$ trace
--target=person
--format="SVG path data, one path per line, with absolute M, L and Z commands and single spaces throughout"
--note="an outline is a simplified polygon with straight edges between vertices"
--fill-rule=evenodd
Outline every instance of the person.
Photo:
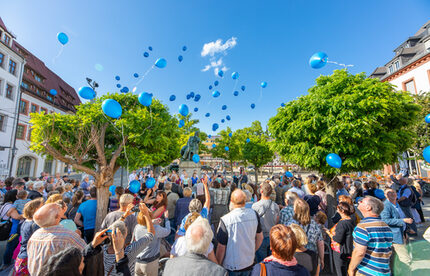
M 300 187 L 301 186 L 301 182 L 300 181 L 295 179 L 295 180 L 292 181 L 292 188 L 289 189 L 289 191 L 294 192 L 299 196 L 299 198 L 303 199 L 303 198 L 305 194 Z
M 73 247 L 69 247 L 55 254 L 50 257 L 46 264 L 44 264 L 39 275 L 40 276 L 52 276 L 63 275 L 78 276 L 82 275 L 84 268 L 84 259 L 81 251 L 77 248 Z
M 129 183 L 133 181 L 134 180 L 136 180 L 137 174 L 136 175 L 136 170 L 133 170 L 131 174 L 130 174 L 128 179 L 129 181 L 128 180 Z
M 243 169 L 239 178 L 239 181 L 240 187 L 245 186 L 243 185 L 248 183 L 248 177 L 244 169 Z
M 415 194 L 409 186 L 408 183 L 408 178 L 402 176 L 399 180 L 400 185 L 401 185 L 398 191 L 397 197 L 397 201 L 405 216 L 405 217 L 409 218 L 414 219 L 412 211 L 412 207 L 416 202 L 416 198 Z M 417 231 L 417 227 L 414 221 L 410 224 L 408 224 L 408 229 L 409 227 L 412 231 L 408 234 L 412 235 L 416 235 Z
M 341 218 L 330 230 L 326 229 L 326 233 L 331 239 L 331 247 L 333 251 L 333 259 L 336 271 L 337 276 L 342 276 L 347 275 L 348 266 L 350 261 L 353 248 L 353 233 L 355 225 L 356 225 L 354 219 L 351 217 L 355 212 L 353 205 L 350 205 L 345 202 L 340 202 L 337 206 L 337 212 L 340 214 Z
M 178 226 L 182 223 L 181 222 L 185 216 L 189 213 L 189 206 L 192 199 L 191 196 L 192 196 L 192 192 L 191 188 L 187 187 L 183 189 L 183 198 L 179 198 L 176 203 L 175 212 L 175 216 L 174 214 L 175 220 L 175 225 Z M 173 189 L 173 185 L 177 185 L 172 183 L 172 192 L 174 192 Z
M 13 204 L 14 208 L 15 207 L 19 214 L 22 214 L 23 212 L 24 207 L 27 202 L 32 201 L 26 197 L 28 197 L 28 192 L 24 190 L 20 191 L 18 191 L 17 195 L 17 199 Z
M 155 232 L 151 217 L 149 210 L 144 203 L 139 203 L 139 209 L 143 216 L 149 233 L 144 234 L 140 239 L 133 241 L 127 246 L 124 242 L 121 247 L 128 258 L 128 264 L 131 274 L 134 275 L 135 271 L 136 256 L 146 247 L 151 243 L 154 238 Z M 112 243 L 108 245 L 103 245 L 103 255 L 104 271 L 105 275 L 116 276 L 123 274 L 116 270 L 115 263 L 115 250 Z M 109 228 L 114 233 L 118 231 L 121 232 L 122 236 L 125 237 L 127 236 L 127 228 L 123 220 L 127 217 L 122 217 L 121 219 L 113 223 Z M 124 214 L 130 216 L 132 212 Z
M 69 205 L 67 210 L 65 214 L 68 219 L 74 220 L 75 217 L 78 209 L 84 197 L 84 194 L 82 190 L 79 190 L 75 192 L 72 198 L 71 204 Z
M 85 175 L 80 186 L 80 187 L 83 191 L 85 195 L 85 196 L 89 196 L 90 194 L 90 189 L 89 176 L 87 175 Z
M 28 199 L 32 200 L 41 197 L 43 197 L 44 184 L 43 181 L 38 181 L 33 184 L 33 189 L 29 191 L 28 198 Z
M 32 235 L 39 227 L 33 220 L 33 215 L 39 208 L 43 206 L 43 198 L 39 197 L 39 198 L 33 200 L 26 204 L 23 211 L 23 216 L 26 220 L 22 223 L 21 228 L 21 235 L 20 248 L 19 252 L 15 261 L 15 269 L 16 275 L 20 275 L 22 276 L 26 275 L 30 275 L 27 266 L 28 259 L 27 252 L 27 247 L 28 241 Z
M 392 249 L 393 233 L 387 224 L 381 220 L 380 215 L 385 205 L 377 198 L 370 196 L 365 196 L 364 199 L 359 202 L 358 208 L 364 217 L 356 227 L 353 233 L 354 248 L 352 254 L 350 263 L 348 269 L 348 275 L 353 275 L 357 272 L 364 275 L 390 275 L 390 269 L 389 265 Z
M 270 231 L 270 247 L 272 251 L 272 255 L 264 259 L 264 262 L 254 266 L 251 275 L 254 276 L 260 276 L 262 270 L 265 271 L 265 275 L 272 276 L 282 275 L 293 276 L 306 276 L 310 275 L 306 268 L 298 263 L 294 256 L 297 246 L 297 241 L 293 231 L 292 231 L 290 227 L 279 224 L 272 227 Z
M 315 184 L 311 183 L 307 185 L 308 190 L 308 194 L 305 195 L 303 199 L 307 202 L 310 208 L 310 216 L 313 217 L 318 211 L 320 207 L 321 199 L 318 195 L 314 195 L 317 191 L 317 187 Z
M 210 194 L 213 195 L 211 200 L 213 203 L 212 213 L 211 217 L 210 224 L 214 226 L 214 229 L 217 229 L 219 224 L 220 218 L 224 215 L 228 213 L 228 206 L 230 194 L 230 189 L 226 185 L 225 181 L 218 182 L 220 181 L 215 181 L 212 183 L 213 187 L 209 188 Z
M 295 200 L 294 207 L 294 213 L 293 218 L 285 225 L 295 224 L 299 225 L 305 232 L 308 238 L 308 243 L 306 246 L 306 248 L 313 251 L 318 254 L 321 269 L 325 268 L 324 267 L 324 243 L 321 230 L 315 220 L 310 217 L 309 205 L 302 199 L 299 198 Z
M 343 182 L 339 181 L 337 181 L 337 187 L 336 198 L 339 198 L 340 195 L 345 195 L 349 196 L 349 194 L 347 190 L 346 191 L 345 186 Z
M 256 252 L 263 240 L 262 228 L 258 214 L 253 209 L 245 208 L 246 196 L 242 190 L 236 188 L 231 195 L 230 212 L 222 217 L 217 231 L 216 238 L 218 242 L 216 256 L 218 263 L 228 270 L 229 275 L 241 275 L 245 276 L 250 275 L 254 261 L 254 256 L 251 252 Z
M 185 255 L 173 258 L 167 261 L 165 266 L 163 275 L 168 276 L 181 276 L 204 275 L 227 276 L 227 271 L 221 266 L 207 259 L 205 255 L 211 243 L 213 237 L 213 233 L 208 221 L 200 216 L 188 227 L 185 236 L 187 252 Z
M 136 258 L 135 271 L 135 275 L 144 276 L 158 276 L 158 266 L 159 260 L 161 256 L 160 253 L 161 239 L 167 237 L 170 233 L 170 223 L 168 219 L 168 211 L 165 211 L 164 218 L 165 216 L 165 228 L 155 223 L 154 228 L 155 232 L 153 240 L 138 254 Z M 137 221 L 138 223 L 134 229 L 133 234 L 134 240 L 136 241 L 145 236 L 149 231 L 146 224 L 146 221 L 142 212 L 139 212 L 137 216 Z
M 79 207 L 75 216 L 74 221 L 76 225 L 83 227 L 84 231 L 83 230 L 83 235 L 86 241 L 89 242 L 93 240 L 96 219 L 97 207 L 97 187 L 91 187 L 90 191 L 90 199 L 82 203 Z M 83 217 L 83 222 L 80 221 L 81 217 Z
M 110 212 L 117 211 L 120 207 L 119 202 L 120 198 L 125 192 L 124 188 L 120 186 L 119 186 L 115 188 L 114 196 L 111 196 L 109 199 L 109 210 Z
M 422 208 L 423 203 L 423 199 L 422 198 L 424 194 L 420 184 L 418 181 L 414 181 L 414 186 L 418 196 L 417 197 L 417 201 L 414 207 L 417 211 L 420 217 L 421 223 L 422 225 L 425 221 L 425 220 Z
M 105 229 L 109 227 L 116 221 L 124 217 L 124 222 L 126 225 L 128 231 L 125 237 L 125 243 L 127 244 L 131 243 L 133 231 L 137 224 L 137 220 L 136 216 L 132 215 L 128 215 L 129 211 L 131 214 L 133 209 L 134 205 L 132 204 L 134 199 L 133 195 L 129 194 L 123 194 L 119 200 L 120 209 L 119 210 L 108 213 L 104 219 L 101 225 L 101 229 Z
M 359 198 L 363 197 L 363 190 L 362 185 L 360 181 L 353 181 L 349 192 L 352 199 L 355 202 L 357 198 Z
M 400 270 L 403 270 L 403 272 L 410 273 L 410 267 L 412 260 L 407 248 L 406 240 L 404 234 L 406 227 L 406 223 L 410 224 L 413 220 L 410 218 L 405 218 L 403 213 L 400 207 L 397 202 L 397 196 L 396 192 L 392 189 L 386 189 L 385 192 L 386 199 L 384 202 L 384 208 L 381 213 L 381 217 L 382 221 L 386 223 L 390 228 L 393 234 L 393 249 L 396 256 L 402 264 L 398 270 L 394 269 L 393 273 L 397 274 L 397 273 L 401 274 Z
M 371 181 L 364 182 L 363 187 L 363 196 L 371 196 L 375 197 L 375 191 L 377 188 L 377 183 L 375 181 L 369 180 Z
M 316 182 L 317 190 L 315 193 L 320 199 L 319 210 L 325 213 L 327 212 L 327 195 L 325 189 L 326 185 L 324 181 L 320 180 Z
M 179 195 L 178 194 L 171 191 L 172 185 L 172 183 L 170 182 L 166 182 L 164 186 L 165 191 L 167 198 L 167 209 L 169 216 L 168 220 L 169 219 L 171 227 L 176 227 L 175 222 L 174 224 L 174 219 L 176 211 L 176 204 L 179 199 Z
M 69 183 L 66 183 L 64 187 L 65 191 L 63 195 L 63 199 L 67 198 L 71 199 L 73 196 L 73 190 L 72 192 L 73 185 Z
M 318 257 L 316 252 L 310 250 L 305 247 L 307 245 L 308 241 L 306 234 L 300 226 L 296 224 L 290 224 L 289 226 L 294 233 L 297 241 L 297 247 L 294 256 L 299 264 L 305 267 L 310 274 L 310 275 L 315 276 L 319 275 L 319 268 Z
M 269 237 L 270 230 L 274 225 L 278 223 L 279 219 L 279 207 L 276 203 L 272 201 L 270 197 L 273 191 L 272 187 L 269 183 L 265 182 L 260 185 L 261 199 L 257 202 L 253 204 L 252 209 L 257 212 L 259 216 L 263 234 L 263 240 L 261 245 L 256 252 L 256 262 L 260 262 L 268 256 L 270 255 L 270 235 Z
M 155 200 L 151 209 L 152 213 L 151 212 L 152 219 L 161 218 L 164 212 L 166 211 L 167 207 L 167 196 L 165 192 L 163 191 L 157 191 Z
M 82 251 L 86 245 L 85 243 L 78 234 L 59 225 L 63 212 L 60 206 L 56 203 L 50 203 L 43 206 L 36 211 L 33 217 L 34 222 L 41 228 L 36 230 L 30 238 L 27 245 L 28 265 L 28 270 L 31 275 L 39 275 L 42 267 L 51 256 L 70 246 L 75 247 Z

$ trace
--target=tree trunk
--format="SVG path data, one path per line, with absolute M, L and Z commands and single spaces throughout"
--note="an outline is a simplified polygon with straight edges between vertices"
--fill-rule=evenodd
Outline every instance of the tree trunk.
M 259 168 L 255 167 L 254 166 L 255 180 L 255 185 L 258 185 L 258 172 Z
M 232 175 L 234 174 L 233 171 L 233 162 L 234 161 L 230 160 L 230 167 Z
M 337 200 L 336 198 L 337 182 L 340 181 L 333 178 L 338 176 L 330 175 L 329 175 L 327 176 L 323 176 L 324 181 L 327 183 L 326 187 L 327 205 L 327 212 L 329 230 L 333 225 L 332 218 L 336 212 Z
M 114 173 L 110 168 L 106 168 L 100 172 L 96 177 L 95 185 L 97 188 L 97 210 L 95 230 L 98 231 L 107 213 L 109 201 L 109 188 L 113 183 L 113 177 Z

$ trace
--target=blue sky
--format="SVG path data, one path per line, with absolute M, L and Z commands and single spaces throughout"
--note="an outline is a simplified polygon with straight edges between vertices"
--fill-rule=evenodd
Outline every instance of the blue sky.
M 177 113 L 179 104 L 186 103 L 190 109 L 200 108 L 192 117 L 200 119 L 199 128 L 213 134 L 211 127 L 216 121 L 220 126 L 220 130 L 228 126 L 236 129 L 248 126 L 255 120 L 260 120 L 264 125 L 280 105 L 306 93 L 320 74 L 329 74 L 340 67 L 331 64 L 318 71 L 309 67 L 308 62 L 311 55 L 318 51 L 325 51 L 331 60 L 355 65 L 348 70 L 354 73 L 365 72 L 369 75 L 376 67 L 384 64 L 393 57 L 393 50 L 409 36 L 413 35 L 430 17 L 430 1 L 420 0 L 402 1 L 398 0 L 322 1 L 285 0 L 281 1 L 231 0 L 210 1 L 206 0 L 178 1 L 170 0 L 76 1 L 15 1 L 3 1 L 0 15 L 7 26 L 17 37 L 18 41 L 41 59 L 55 72 L 76 89 L 86 84 L 85 76 L 96 80 L 100 83 L 99 93 L 118 91 L 114 77 L 121 76 L 120 84 L 133 88 L 136 80 L 132 75 L 137 72 L 140 76 L 149 69 L 157 57 L 164 57 L 167 61 L 167 67 L 163 69 L 154 68 L 137 87 L 136 93 L 144 91 L 152 93 L 168 105 L 171 113 Z M 215 76 L 213 68 L 205 72 L 201 70 L 211 62 L 219 62 L 221 57 L 223 66 L 230 68 L 222 79 Z M 55 35 L 61 31 L 68 34 L 69 42 L 54 63 L 53 58 L 58 54 L 60 47 Z M 218 79 L 221 97 L 212 100 L 211 93 L 207 87 Z M 241 91 L 238 97 L 233 96 L 234 81 L 230 77 L 235 70 L 240 74 L 236 90 Z M 185 98 L 190 91 L 201 94 L 202 98 L 198 103 Z M 205 44 L 208 53 L 224 49 L 213 56 L 209 54 L 203 57 L 202 51 Z M 268 86 L 263 91 L 260 99 L 260 81 L 268 81 Z M 229 114 L 232 119 L 223 124 L 219 121 Z M 170 94 L 176 94 L 176 102 L 168 101 Z M 101 64 L 104 68 L 101 72 L 95 69 L 95 64 Z M 151 54 L 149 58 L 142 57 L 145 50 Z M 180 54 L 185 58 L 180 64 L 177 59 Z M 239 89 L 242 84 L 246 86 L 245 93 Z M 203 115 L 208 112 L 212 115 L 208 119 Z M 148 46 L 154 47 L 152 53 L 147 50 Z M 250 108 L 251 103 L 257 104 L 255 109 Z M 188 48 L 186 52 L 181 52 L 184 45 Z M 225 103 L 227 110 L 220 110 Z

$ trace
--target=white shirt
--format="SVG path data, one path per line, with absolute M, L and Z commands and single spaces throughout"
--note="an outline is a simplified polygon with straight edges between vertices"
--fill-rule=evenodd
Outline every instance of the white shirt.
M 129 175 L 129 182 L 130 182 L 136 179 L 136 174 L 133 173 Z

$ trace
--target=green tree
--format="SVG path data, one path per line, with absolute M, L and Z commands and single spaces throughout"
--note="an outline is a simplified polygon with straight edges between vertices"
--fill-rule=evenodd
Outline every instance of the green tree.
M 414 133 L 416 133 L 415 142 L 411 150 L 417 158 L 422 158 L 422 153 L 425 147 L 430 146 L 430 124 L 426 123 L 424 119 L 430 112 L 430 92 L 418 94 L 413 96 L 416 103 L 422 107 L 418 117 L 419 118 L 414 128 Z
M 222 158 L 230 162 L 230 169 L 233 174 L 233 161 L 240 161 L 240 146 L 238 142 L 237 137 L 232 132 L 230 127 L 227 127 L 227 129 L 220 131 L 221 132 L 217 135 L 221 136 L 215 140 L 216 147 L 211 149 L 212 156 Z M 228 147 L 229 148 L 228 152 L 224 147 Z M 229 133 L 232 133 L 232 136 L 230 137 Z
M 397 159 L 397 154 L 406 150 L 412 145 L 415 136 L 411 126 L 415 124 L 420 107 L 414 103 L 413 99 L 408 93 L 395 91 L 391 84 L 374 79 L 366 78 L 364 73 L 353 75 L 344 70 L 337 70 L 330 76 L 321 76 L 316 79 L 316 84 L 308 90 L 308 94 L 288 103 L 283 108 L 279 108 L 277 114 L 269 120 L 269 130 L 274 140 L 273 149 L 289 161 L 302 167 L 323 173 L 327 179 L 332 179 L 336 174 L 357 171 L 369 171 L 382 168 L 383 164 L 394 163 Z M 328 153 L 337 153 L 343 160 L 342 168 L 338 169 L 332 168 L 326 163 L 325 158 Z M 328 206 L 335 207 L 335 185 L 328 185 Z
M 168 113 L 168 109 L 154 98 L 150 107 L 143 106 L 138 102 L 137 95 L 128 94 L 109 94 L 78 106 L 76 114 L 55 114 L 33 113 L 31 121 L 32 125 L 31 149 L 38 153 L 45 154 L 73 166 L 76 169 L 94 177 L 96 186 L 98 190 L 97 199 L 97 212 L 96 227 L 98 228 L 106 214 L 109 196 L 109 187 L 113 184 L 114 174 L 122 166 L 132 170 L 151 164 L 160 164 L 167 165 L 176 157 L 179 151 L 179 136 L 178 121 Z M 104 99 L 114 99 L 121 104 L 123 111 L 122 116 L 118 119 L 112 119 L 104 115 L 101 108 Z

